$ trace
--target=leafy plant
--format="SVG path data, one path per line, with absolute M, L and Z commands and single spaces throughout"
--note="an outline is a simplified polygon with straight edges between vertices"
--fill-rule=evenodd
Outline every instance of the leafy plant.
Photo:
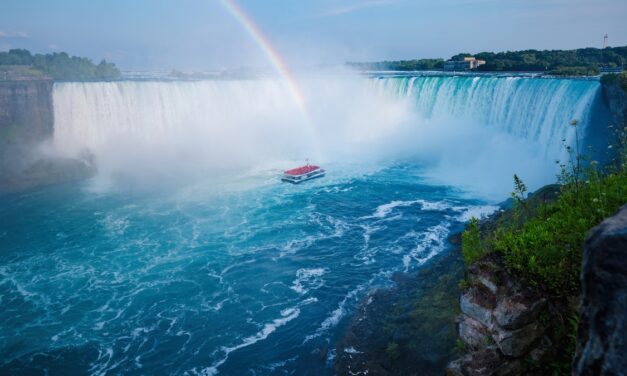
M 479 259 L 486 253 L 482 244 L 479 226 L 479 222 L 477 218 L 473 217 L 465 230 L 462 235 L 462 253 L 464 260 L 467 265 Z
M 395 342 L 389 342 L 386 349 L 386 354 L 390 360 L 397 360 L 400 356 L 400 352 L 399 345 Z

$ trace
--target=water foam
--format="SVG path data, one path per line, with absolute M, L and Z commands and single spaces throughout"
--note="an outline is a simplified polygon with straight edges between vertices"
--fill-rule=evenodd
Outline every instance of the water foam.
M 302 268 L 297 270 L 296 274 L 296 278 L 290 288 L 301 295 L 307 293 L 311 289 L 316 289 L 320 287 L 324 284 L 324 280 L 321 277 L 327 272 L 327 268 Z
M 568 124 L 575 117 L 585 129 L 594 100 L 598 100 L 599 82 L 589 80 L 501 77 L 427 76 L 372 79 L 348 76 L 308 79 L 303 85 L 316 125 L 315 133 L 305 130 L 300 114 L 281 80 L 270 79 L 221 81 L 165 82 L 59 83 L 54 86 L 55 143 L 62 151 L 76 153 L 88 148 L 95 156 L 102 185 L 124 178 L 142 182 L 152 187 L 185 182 L 210 176 L 214 179 L 237 172 L 289 166 L 308 157 L 324 163 L 387 162 L 396 158 L 414 157 L 431 167 L 429 176 L 439 181 L 490 193 L 506 194 L 513 171 L 524 177 L 531 189 L 554 178 L 555 171 L 552 162 L 563 157 L 562 140 L 573 141 L 574 131 Z

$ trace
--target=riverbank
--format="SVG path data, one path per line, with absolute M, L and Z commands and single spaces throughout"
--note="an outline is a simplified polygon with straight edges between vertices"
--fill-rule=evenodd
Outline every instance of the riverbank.
M 337 375 L 441 375 L 445 366 L 455 355 L 456 332 L 455 319 L 458 313 L 457 301 L 460 290 L 458 283 L 463 277 L 463 264 L 459 246 L 451 243 L 449 249 L 432 260 L 426 267 L 415 273 L 396 273 L 392 278 L 396 285 L 392 288 L 375 290 L 362 301 L 343 338 L 336 348 L 337 355 L 334 366 Z

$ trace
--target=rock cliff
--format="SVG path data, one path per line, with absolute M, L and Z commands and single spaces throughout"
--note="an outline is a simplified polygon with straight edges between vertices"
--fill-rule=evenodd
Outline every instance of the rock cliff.
M 461 313 L 458 320 L 458 335 L 465 348 L 460 358 L 450 363 L 447 368 L 447 376 L 525 375 L 542 375 L 551 372 L 551 362 L 560 352 L 573 351 L 556 346 L 555 332 L 568 331 L 574 321 L 568 318 L 568 312 L 572 312 L 576 306 L 580 304 L 577 349 L 572 372 L 574 376 L 603 375 L 625 375 L 627 368 L 627 204 L 616 214 L 590 230 L 584 246 L 581 279 L 581 297 L 560 301 L 548 298 L 524 283 L 520 278 L 508 272 L 499 254 L 491 254 L 468 266 L 466 285 L 459 300 Z
M 621 208 L 617 214 L 607 219 L 591 230 L 584 247 L 581 280 L 582 290 L 577 350 L 573 373 L 577 376 L 592 375 L 627 375 L 627 204 Z
M 507 272 L 500 257 L 495 253 L 469 266 L 467 280 L 469 286 L 464 290 L 460 300 L 461 314 L 459 320 L 458 333 L 467 350 L 461 358 L 449 364 L 447 371 L 447 375 L 499 375 L 528 374 L 533 372 L 531 365 L 542 361 L 551 353 L 551 341 L 547 333 L 547 323 L 539 318 L 548 310 L 547 301 L 532 289 L 521 284 L 518 279 Z
M 39 142 L 52 136 L 54 121 L 52 95 L 53 81 L 49 78 L 44 78 L 0 81 L 0 131 L 3 135 L 3 142 L 18 143 Z
M 603 97 L 609 108 L 615 125 L 625 127 L 627 126 L 627 94 L 617 82 L 613 84 L 604 84 L 602 87 L 603 93 Z
M 90 175 L 94 171 L 87 156 L 83 161 L 64 158 L 60 158 L 40 153 L 38 146 L 53 137 L 54 117 L 52 94 L 53 82 L 51 78 L 38 75 L 29 75 L 22 70 L 18 76 L 11 71 L 0 71 L 0 107 L 0 192 L 15 191 L 42 185 L 82 178 Z

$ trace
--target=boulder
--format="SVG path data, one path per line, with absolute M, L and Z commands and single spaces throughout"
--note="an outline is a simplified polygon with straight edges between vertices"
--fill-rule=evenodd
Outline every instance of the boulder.
M 582 294 L 582 303 L 580 309 L 580 320 L 578 336 L 577 352 L 574 364 L 574 375 L 627 375 L 627 204 L 612 217 L 608 218 L 591 230 L 584 246 L 583 260 L 581 276 Z
M 491 329 L 492 337 L 500 350 L 504 355 L 512 357 L 519 357 L 527 353 L 536 342 L 544 335 L 545 329 L 537 322 L 533 322 L 519 329 L 513 330 L 507 330 L 495 325 Z
M 468 270 L 469 278 L 473 284 L 480 285 L 486 288 L 494 294 L 497 294 L 498 287 L 503 278 L 502 273 L 501 260 L 496 256 L 492 256 L 476 262 L 471 265 Z
M 478 321 L 486 326 L 490 326 L 492 323 L 492 311 L 496 305 L 496 297 L 490 290 L 480 285 L 475 285 L 462 294 L 460 301 L 460 310 L 466 315 Z
M 476 348 L 487 343 L 487 338 L 489 338 L 489 332 L 486 326 L 472 318 L 466 315 L 462 315 L 459 325 L 459 335 L 461 340 L 466 344 L 473 348 Z
M 540 312 L 546 305 L 546 300 L 531 296 L 529 294 L 517 293 L 510 296 L 505 296 L 498 301 L 494 314 L 494 319 L 499 326 L 510 330 L 520 328 L 534 321 Z
M 546 364 L 551 358 L 554 354 L 554 350 L 552 342 L 548 336 L 544 336 L 542 340 L 537 347 L 536 347 L 529 352 L 529 360 L 534 364 Z
M 524 370 L 524 365 L 519 359 L 507 359 L 501 355 L 497 347 L 493 346 L 489 346 L 467 354 L 463 357 L 450 363 L 447 367 L 446 372 L 446 376 L 502 376 L 516 374 L 523 374 Z

